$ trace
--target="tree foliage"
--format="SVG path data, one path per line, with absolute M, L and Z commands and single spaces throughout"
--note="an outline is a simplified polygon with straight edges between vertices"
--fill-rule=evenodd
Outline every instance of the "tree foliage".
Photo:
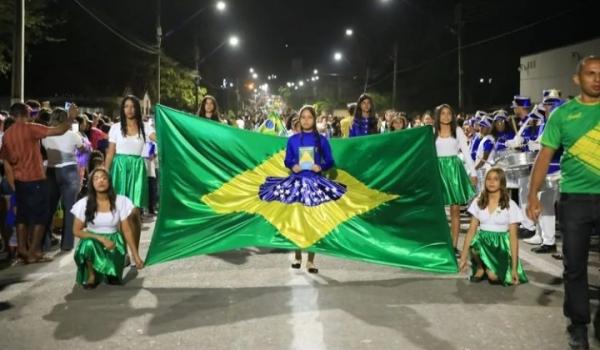
M 62 40 L 62 39 L 52 36 L 51 32 L 56 26 L 61 24 L 64 20 L 59 16 L 49 13 L 49 8 L 53 1 L 41 0 L 27 0 L 25 3 L 25 50 L 27 55 L 27 48 L 45 42 Z M 16 30 L 16 4 L 14 0 L 4 0 L 0 2 L 0 76 L 6 76 L 11 69 L 13 53 L 13 46 L 14 30 Z

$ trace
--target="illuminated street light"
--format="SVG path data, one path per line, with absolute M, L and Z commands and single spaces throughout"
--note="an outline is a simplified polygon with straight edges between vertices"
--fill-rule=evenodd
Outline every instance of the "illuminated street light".
M 239 44 L 239 38 L 237 36 L 233 35 L 234 36 L 230 36 L 229 41 L 228 40 L 230 46 L 235 47 L 237 47 Z
M 227 6 L 225 2 L 223 1 L 219 1 L 216 3 L 216 7 L 218 11 L 223 12 L 225 11 Z

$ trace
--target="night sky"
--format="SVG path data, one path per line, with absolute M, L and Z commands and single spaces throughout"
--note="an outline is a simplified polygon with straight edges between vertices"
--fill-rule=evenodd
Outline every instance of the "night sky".
M 203 57 L 232 33 L 240 36 L 241 46 L 236 49 L 225 47 L 202 64 L 201 71 L 210 92 L 224 78 L 244 80 L 248 78 L 248 67 L 254 67 L 263 78 L 269 74 L 278 74 L 278 85 L 308 77 L 315 67 L 326 80 L 328 74 L 340 74 L 360 91 L 364 80 L 366 64 L 372 67 L 369 90 L 387 94 L 392 91 L 393 44 L 397 41 L 399 49 L 398 101 L 401 109 L 411 111 L 430 108 L 443 102 L 457 104 L 456 37 L 453 33 L 456 1 L 412 0 L 389 0 L 386 4 L 379 0 L 341 1 L 307 0 L 301 1 L 279 0 L 241 1 L 228 1 L 226 14 L 218 14 L 211 7 L 194 21 L 165 40 L 164 52 L 184 66 L 193 68 L 194 57 L 193 42 L 197 35 Z M 600 37 L 599 1 L 497 1 L 463 0 L 464 45 L 512 31 L 528 24 L 544 21 L 532 27 L 464 50 L 466 105 L 468 109 L 508 103 L 519 86 L 518 64 L 520 56 Z M 39 97 L 57 95 L 120 96 L 126 86 L 133 86 L 135 93 L 142 94 L 145 85 L 154 81 L 140 81 L 140 62 L 153 62 L 155 57 L 131 47 L 106 30 L 72 1 L 63 0 L 51 3 L 48 11 L 67 20 L 52 33 L 67 40 L 58 43 L 52 42 L 29 48 L 26 66 L 26 95 Z M 82 0 L 80 1 L 127 35 L 149 44 L 155 45 L 155 0 Z M 212 2 L 195 0 L 163 1 L 162 10 L 163 32 L 168 32 L 200 7 L 209 6 Z M 480 76 L 493 77 L 494 83 L 483 91 L 478 85 Z M 334 50 L 342 50 L 346 59 L 340 64 L 332 60 Z M 7 95 L 10 87 L 9 79 L 1 78 L 1 95 Z M 303 72 L 292 72 L 292 60 L 302 61 Z M 352 39 L 344 38 L 345 27 L 352 27 L 355 33 Z

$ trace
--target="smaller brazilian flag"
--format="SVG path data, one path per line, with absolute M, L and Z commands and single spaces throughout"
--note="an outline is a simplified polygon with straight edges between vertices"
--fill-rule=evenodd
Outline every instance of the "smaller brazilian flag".
M 266 120 L 258 127 L 258 132 L 270 135 L 286 136 L 287 130 L 280 115 L 272 111 L 268 116 Z

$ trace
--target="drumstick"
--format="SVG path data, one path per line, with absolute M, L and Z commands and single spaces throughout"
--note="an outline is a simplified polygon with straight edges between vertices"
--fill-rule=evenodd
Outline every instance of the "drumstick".
M 511 122 L 512 122 L 513 130 L 515 130 L 516 133 L 518 131 L 517 126 L 515 120 L 515 116 L 512 116 L 512 118 L 510 118 Z

